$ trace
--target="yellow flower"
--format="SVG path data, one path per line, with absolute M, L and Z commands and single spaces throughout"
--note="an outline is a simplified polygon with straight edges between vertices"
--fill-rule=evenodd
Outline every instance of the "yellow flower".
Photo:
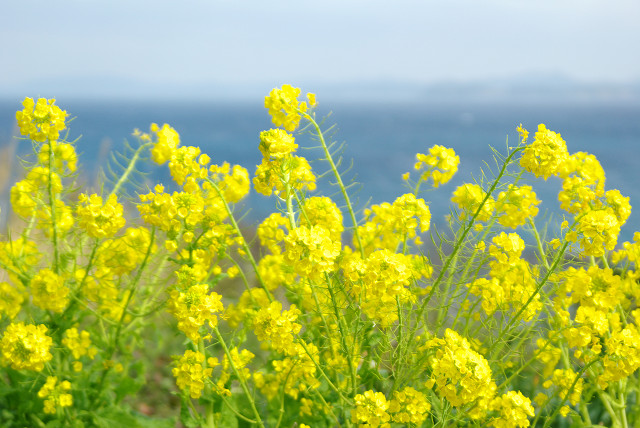
M 204 354 L 196 351 L 186 350 L 183 356 L 175 362 L 176 366 L 172 371 L 178 386 L 182 391 L 189 392 L 191 398 L 195 399 L 200 398 L 205 381 L 208 381 L 212 373 L 212 368 L 203 369 L 203 363 L 205 359 Z
M 285 393 L 297 401 L 300 394 L 313 389 L 317 389 L 321 385 L 315 375 L 317 367 L 301 345 L 295 344 L 292 350 L 291 355 L 281 360 L 272 361 L 273 373 L 265 373 L 259 372 L 254 374 L 254 380 L 256 380 L 256 386 L 271 400 L 276 397 L 278 391 L 283 388 Z M 319 357 L 317 348 L 311 342 L 305 345 L 312 356 L 317 362 Z M 300 413 L 308 411 L 310 412 L 310 408 L 305 410 L 302 406 Z M 305 399 L 300 397 L 300 399 L 304 407 Z M 308 407 L 312 404 L 310 400 L 306 400 Z
M 58 384 L 58 378 L 56 377 L 48 376 L 46 382 L 38 392 L 38 397 L 47 399 L 44 400 L 44 412 L 48 414 L 56 414 L 56 407 L 70 407 L 73 403 L 72 395 L 67 392 L 71 389 L 71 385 L 69 381 L 64 381 Z
M 271 347 L 278 352 L 288 355 L 292 355 L 296 353 L 297 349 L 294 345 L 294 336 L 300 332 L 301 325 L 294 322 L 301 313 L 293 304 L 288 311 L 282 311 L 282 305 L 279 301 L 274 301 L 267 307 L 261 309 L 257 312 L 253 321 L 253 329 L 258 339 L 262 342 L 269 341 Z
M 321 225 L 315 225 L 309 228 L 304 226 L 293 229 L 285 239 L 285 245 L 286 249 L 284 255 L 285 261 L 291 265 L 296 273 L 302 277 L 314 280 L 320 280 L 324 274 L 333 272 L 336 268 L 335 261 L 341 250 L 341 244 L 332 240 L 328 230 Z
M 6 282 L 0 282 L 0 318 L 2 317 L 2 313 L 6 314 L 11 319 L 15 318 L 20 311 L 24 299 L 23 294 L 17 288 Z
M 613 250 L 616 244 L 620 230 L 620 224 L 612 208 L 598 210 L 592 210 L 580 217 L 578 231 L 582 233 L 582 239 L 580 239 L 580 244 L 583 250 L 583 254 L 587 256 L 602 257 L 606 250 Z
M 431 407 L 425 394 L 410 387 L 406 387 L 402 390 L 393 392 L 394 397 L 390 402 L 388 411 L 391 415 L 394 422 L 406 424 L 414 424 L 419 427 L 426 419 Z
M 540 124 L 537 131 L 533 142 L 525 148 L 520 161 L 521 166 L 538 177 L 543 176 L 546 180 L 549 176 L 557 174 L 562 164 L 568 161 L 569 157 L 565 141 L 559 136 L 561 135 L 547 129 L 544 124 Z
M 33 277 L 30 283 L 30 288 L 33 298 L 33 303 L 37 306 L 43 309 L 55 312 L 60 313 L 67 307 L 69 300 L 68 295 L 70 290 L 65 284 L 64 279 L 49 269 L 42 269 Z
M 426 182 L 429 178 L 433 178 L 433 186 L 437 188 L 442 184 L 447 183 L 457 171 L 460 160 L 453 149 L 438 145 L 429 148 L 429 155 L 418 153 L 416 156 L 417 162 L 413 168 L 417 171 L 427 169 L 422 173 L 421 180 Z
M 79 197 L 79 204 L 76 210 L 80 227 L 84 228 L 89 236 L 96 238 L 103 238 L 112 236 L 125 225 L 126 220 L 123 216 L 123 206 L 117 202 L 117 198 L 115 194 L 111 194 L 103 206 L 103 198 L 95 194 L 88 196 L 82 193 Z
M 355 298 L 361 299 L 359 303 L 364 313 L 370 318 L 380 323 L 384 329 L 398 320 L 398 301 L 402 303 L 413 300 L 414 296 L 407 288 L 410 284 L 414 273 L 411 267 L 412 257 L 399 253 L 395 253 L 386 249 L 373 251 L 364 261 L 355 256 L 344 263 L 343 270 L 345 278 L 349 280 L 350 285 L 349 292 Z
M 389 408 L 389 403 L 383 393 L 369 390 L 362 394 L 357 394 L 354 398 L 356 408 L 352 412 L 352 422 L 362 424 L 361 426 L 372 427 L 370 428 L 379 427 L 386 428 L 390 427 L 390 415 L 386 412 Z
M 250 190 L 250 184 L 248 171 L 243 167 L 235 164 L 232 169 L 229 164 L 225 162 L 222 166 L 214 165 L 210 167 L 211 179 L 216 181 L 224 199 L 228 203 L 236 203 L 246 196 Z M 206 182 L 203 188 L 208 188 Z M 210 191 L 215 193 L 215 190 Z
M 490 406 L 491 410 L 498 412 L 499 416 L 490 420 L 490 425 L 497 428 L 528 427 L 530 424 L 528 417 L 534 417 L 534 410 L 531 404 L 531 400 L 518 391 L 510 391 L 493 400 Z
M 90 337 L 90 333 L 86 331 L 78 332 L 78 329 L 74 327 L 66 330 L 62 342 L 72 353 L 72 354 L 75 359 L 79 359 L 86 354 L 92 360 L 97 352 L 96 348 L 91 346 L 92 344 Z
M 308 226 L 317 225 L 322 226 L 329 231 L 331 239 L 335 242 L 340 242 L 342 233 L 344 229 L 343 222 L 343 217 L 342 213 L 335 203 L 328 197 L 311 197 L 303 201 L 302 208 L 305 214 L 301 216 L 301 223 Z
M 6 329 L 0 342 L 0 348 L 5 363 L 10 364 L 13 369 L 20 370 L 25 369 L 27 370 L 40 371 L 44 368 L 44 364 L 52 359 L 52 354 L 49 352 L 52 345 L 52 339 L 46 335 L 47 327 L 41 324 L 37 326 L 20 322 L 16 324 L 12 323 Z
M 473 216 L 478 211 L 478 207 L 480 210 L 476 218 L 477 221 L 488 221 L 491 217 L 494 211 L 495 205 L 494 199 L 490 196 L 484 201 L 487 196 L 486 192 L 477 184 L 464 184 L 455 190 L 451 201 L 457 204 L 459 208 L 463 210 L 460 214 L 460 219 L 464 220 Z
M 300 94 L 301 90 L 290 85 L 286 84 L 280 89 L 274 88 L 266 98 L 264 105 L 268 110 L 273 122 L 277 126 L 283 126 L 287 131 L 292 132 L 298 127 L 301 117 L 301 113 L 307 112 L 307 106 L 306 102 L 299 102 L 297 98 Z M 311 96 L 313 102 L 315 102 L 315 96 Z
M 160 129 L 157 124 L 153 123 L 151 126 L 151 132 L 155 135 L 157 139 L 151 151 L 152 159 L 155 162 L 160 165 L 171 159 L 172 155 L 180 144 L 180 138 L 178 133 L 166 123 Z
M 287 184 L 296 190 L 301 190 L 305 189 L 312 191 L 316 189 L 316 178 L 312 171 L 311 166 L 305 158 L 291 155 L 283 158 L 270 161 L 265 159 L 257 167 L 253 182 L 255 190 L 259 193 L 269 197 L 273 191 L 277 195 L 285 190 Z
M 432 369 L 432 378 L 435 382 L 436 391 L 450 402 L 452 406 L 458 407 L 475 402 L 480 399 L 489 400 L 493 397 L 496 387 L 492 379 L 492 372 L 486 359 L 481 355 L 472 349 L 468 341 L 453 330 L 446 329 L 444 339 L 432 339 L 428 344 L 430 348 L 435 348 L 436 351 L 431 363 Z
M 531 186 L 522 186 L 518 187 L 513 185 L 509 185 L 508 190 L 499 194 L 496 203 L 496 212 L 499 213 L 498 222 L 506 227 L 515 228 L 525 224 L 527 219 L 535 217 L 538 212 L 537 206 L 541 201 L 536 198 L 536 195 Z
M 576 381 L 577 374 L 572 369 L 556 369 L 553 373 L 552 378 L 547 380 L 542 384 L 546 388 L 553 388 L 557 390 L 558 397 L 562 400 L 568 400 L 573 405 L 579 404 L 582 393 L 584 381 L 581 377 Z
M 176 289 L 171 291 L 168 303 L 168 309 L 178 321 L 178 328 L 185 333 L 188 338 L 195 342 L 199 341 L 200 335 L 199 330 L 207 321 L 211 327 L 217 326 L 218 320 L 216 313 L 221 312 L 223 308 L 220 295 L 214 292 L 209 293 L 209 286 L 206 284 L 196 284 L 182 290 Z
M 626 378 L 635 372 L 640 366 L 640 334 L 635 324 L 628 324 L 624 329 L 620 329 L 605 340 L 606 354 L 602 363 L 604 371 L 598 379 L 599 386 L 604 389 L 609 383 Z
M 246 367 L 252 360 L 255 356 L 253 353 L 246 349 L 239 351 L 237 347 L 235 347 L 230 350 L 229 354 L 231 355 L 231 363 L 226 354 L 223 359 L 222 366 L 222 371 L 215 385 L 217 388 L 217 392 L 222 395 L 231 395 L 231 391 L 225 387 L 231 378 L 232 371 L 230 369 L 232 362 L 240 377 L 244 380 L 248 379 L 250 375 L 250 369 Z M 215 359 L 215 360 L 217 364 L 217 359 Z
M 285 237 L 285 232 L 288 232 L 289 220 L 280 213 L 272 213 L 257 227 L 257 234 L 262 246 L 266 247 L 272 254 L 280 254 L 282 251 L 281 246 Z
M 279 129 L 272 129 L 268 131 L 262 131 L 260 134 L 260 143 L 259 148 L 265 159 L 278 159 L 286 156 L 294 152 L 298 146 L 295 143 L 294 137 L 283 130 Z
M 392 204 L 384 203 L 377 205 L 372 205 L 370 209 L 365 209 L 366 222 L 358 227 L 365 254 L 368 254 L 377 249 L 387 249 L 393 251 L 401 244 L 407 244 L 409 240 L 413 240 L 415 245 L 419 245 L 418 231 L 424 232 L 430 229 L 431 212 L 423 199 L 417 198 L 412 194 L 406 194 L 397 198 Z M 354 240 L 355 245 L 359 244 Z
M 16 112 L 16 118 L 21 134 L 27 136 L 37 142 L 53 141 L 58 140 L 60 131 L 64 130 L 66 126 L 65 122 L 67 113 L 55 105 L 55 99 L 48 100 L 44 98 L 39 98 L 35 104 L 32 98 L 27 97 L 23 102 L 24 110 Z

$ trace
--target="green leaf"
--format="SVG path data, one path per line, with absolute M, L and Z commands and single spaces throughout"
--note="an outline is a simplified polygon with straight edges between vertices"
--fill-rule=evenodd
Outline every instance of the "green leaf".
M 223 402 L 220 411 L 220 421 L 219 425 L 223 427 L 234 428 L 238 428 L 238 418 L 230 408 Z M 233 407 L 237 409 L 235 396 L 233 395 L 227 399 Z
M 180 422 L 187 428 L 199 428 L 202 424 L 202 419 L 197 415 L 192 415 L 190 411 L 189 398 L 183 394 L 181 397 Z
M 94 416 L 94 421 L 97 428 L 111 428 L 116 426 L 120 426 L 130 428 L 175 428 L 175 420 L 164 418 L 151 418 L 142 414 L 125 409 L 115 407 L 111 407 Z

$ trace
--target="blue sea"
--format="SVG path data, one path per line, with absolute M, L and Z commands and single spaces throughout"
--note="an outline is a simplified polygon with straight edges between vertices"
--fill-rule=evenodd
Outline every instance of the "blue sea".
M 331 132 L 332 139 L 343 146 L 342 157 L 347 180 L 359 183 L 352 189 L 357 208 L 361 209 L 372 203 L 391 202 L 406 191 L 401 175 L 412 169 L 417 152 L 427 153 L 429 147 L 438 144 L 453 148 L 461 158 L 460 171 L 450 183 L 422 195 L 429 204 L 436 224 L 443 224 L 445 215 L 449 213 L 451 193 L 459 185 L 481 175 L 481 167 L 487 175 L 496 170 L 490 145 L 503 154 L 508 146 L 518 144 L 516 128 L 521 122 L 533 135 L 539 123 L 545 123 L 548 128 L 562 134 L 570 152 L 584 151 L 596 155 L 607 173 L 606 189 L 617 189 L 630 198 L 632 206 L 637 206 L 621 234 L 621 239 L 630 240 L 640 223 L 640 105 L 537 105 L 462 103 L 444 105 L 327 103 L 318 109 L 319 116 L 327 116 L 325 126 L 335 125 Z M 125 140 L 135 143 L 132 133 L 135 127 L 147 132 L 151 123 L 168 123 L 180 133 L 182 145 L 198 146 L 217 163 L 227 162 L 244 165 L 252 174 L 262 158 L 257 146 L 259 131 L 274 127 L 260 101 L 253 104 L 236 103 L 210 104 L 199 102 L 122 102 L 58 101 L 74 118 L 70 125 L 70 139 L 81 137 L 77 144 L 88 183 L 95 183 L 95 173 L 110 151 L 122 150 Z M 540 214 L 563 215 L 558 207 L 557 194 L 561 187 L 560 179 L 551 178 L 546 182 L 537 179 L 533 185 L 541 201 Z M 9 144 L 15 132 L 15 111 L 21 108 L 20 101 L 0 101 L 0 144 Z M 273 210 L 275 199 L 253 193 L 245 205 L 250 209 L 245 221 L 258 222 Z M 301 149 L 318 144 L 307 135 L 301 135 L 296 138 L 302 154 L 312 159 L 317 152 Z M 152 172 L 147 183 L 151 185 L 168 177 L 166 166 Z M 326 194 L 336 193 L 327 176 L 320 181 L 319 189 Z M 31 149 L 26 141 L 21 141 L 17 151 L 23 155 Z M 326 172 L 326 166 L 313 162 L 314 171 Z M 335 194 L 336 203 L 342 204 L 339 194 Z

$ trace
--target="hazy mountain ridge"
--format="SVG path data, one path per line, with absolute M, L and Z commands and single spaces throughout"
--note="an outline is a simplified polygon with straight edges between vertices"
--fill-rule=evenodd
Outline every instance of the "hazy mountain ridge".
M 321 95 L 323 99 L 338 102 L 433 102 L 437 103 L 460 102 L 543 102 L 600 103 L 604 102 L 640 104 L 640 80 L 629 83 L 589 83 L 579 82 L 564 76 L 529 76 L 468 82 L 447 81 L 432 83 L 424 83 L 389 81 L 383 79 L 354 82 L 321 82 L 305 81 L 291 83 Z M 0 98 L 11 99 L 27 96 L 84 99 L 154 100 L 155 99 L 236 101 L 249 101 L 263 96 L 272 88 L 285 82 L 261 83 L 223 83 L 219 82 L 169 83 L 158 83 L 127 78 L 107 77 L 67 77 L 28 82 L 14 85 L 0 84 Z

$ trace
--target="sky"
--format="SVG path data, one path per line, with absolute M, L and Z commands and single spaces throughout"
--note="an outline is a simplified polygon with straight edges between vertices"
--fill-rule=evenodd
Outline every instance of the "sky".
M 289 82 L 297 85 L 384 83 L 418 85 L 442 82 L 465 83 L 476 81 L 562 79 L 588 84 L 597 83 L 624 85 L 640 83 L 640 24 L 640 1 L 634 0 L 339 0 L 308 1 L 304 0 L 180 0 L 3 0 L 0 13 L 0 94 L 11 95 L 29 90 L 39 92 L 70 92 L 130 94 L 163 91 L 197 91 L 215 87 L 240 92 Z

